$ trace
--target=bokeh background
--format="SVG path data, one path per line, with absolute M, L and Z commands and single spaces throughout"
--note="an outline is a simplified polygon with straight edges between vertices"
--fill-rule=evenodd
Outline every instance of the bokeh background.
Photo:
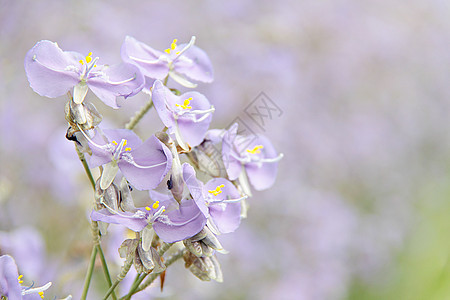
M 219 256 L 225 279 L 224 283 L 200 282 L 179 263 L 169 269 L 163 294 L 156 285 L 145 295 L 147 299 L 450 299 L 450 141 L 449 122 L 450 100 L 450 2 L 443 0 L 379 1 L 375 0 L 273 1 L 266 0 L 120 1 L 55 0 L 49 1 L 0 0 L 0 254 L 9 253 L 15 257 L 26 282 L 39 284 L 54 281 L 47 297 L 79 296 L 91 248 L 88 214 L 92 200 L 92 192 L 72 144 L 65 140 L 64 99 L 49 99 L 38 96 L 29 87 L 23 67 L 24 54 L 40 39 L 57 41 L 61 48 L 101 57 L 101 63 L 120 62 L 120 47 L 126 35 L 131 35 L 157 49 L 166 49 L 174 37 L 187 42 L 192 35 L 197 36 L 197 45 L 208 53 L 215 69 L 215 82 L 197 87 L 217 107 L 211 128 L 223 128 L 239 117 L 254 133 L 266 135 L 285 156 L 280 164 L 277 182 L 270 190 L 254 193 L 248 217 L 236 232 L 219 237 L 230 254 Z M 88 97 L 104 116 L 104 124 L 121 127 L 146 100 L 144 94 L 128 99 L 120 110 L 109 109 L 89 92 Z M 282 111 L 265 118 L 261 128 L 247 113 L 262 92 Z M 154 110 L 139 125 L 136 132 L 145 139 L 162 127 Z M 113 231 L 104 242 L 113 271 L 117 271 L 117 240 L 123 239 L 120 230 Z M 98 264 L 89 299 L 100 299 L 106 287 Z

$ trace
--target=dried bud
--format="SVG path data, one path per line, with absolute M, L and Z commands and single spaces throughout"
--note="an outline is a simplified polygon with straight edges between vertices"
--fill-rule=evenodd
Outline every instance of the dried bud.
M 185 261 L 185 267 L 189 269 L 196 277 L 203 281 L 207 281 L 214 280 L 218 282 L 223 282 L 223 277 L 220 265 L 215 256 L 207 257 L 198 257 L 189 252 L 185 252 L 185 254 L 183 257 Z
M 115 184 L 112 184 L 108 186 L 105 190 L 101 189 L 100 184 L 100 180 L 99 178 L 96 182 L 95 191 L 94 197 L 96 201 L 96 209 L 99 210 L 103 208 L 107 208 L 108 210 L 117 211 L 118 211 L 120 198 L 119 190 Z
M 102 117 L 93 104 L 86 102 L 79 104 L 75 103 L 72 99 L 65 105 L 65 117 L 68 122 L 73 129 L 77 130 L 79 125 L 84 131 L 92 129 L 96 126 L 102 121 Z
M 221 252 L 225 252 L 225 251 L 219 241 L 211 230 L 207 226 L 203 226 L 205 227 L 198 233 L 192 237 L 183 241 L 185 246 L 189 252 L 197 257 L 211 257 L 214 253 L 214 249 Z
M 131 257 L 136 270 L 139 273 L 148 273 L 152 272 L 159 273 L 163 272 L 166 268 L 156 250 L 152 247 L 147 251 L 143 250 L 142 244 L 139 239 L 126 239 L 122 244 L 119 250 L 120 257 L 124 258 Z
M 201 144 L 193 148 L 191 152 L 188 154 L 191 159 L 199 170 L 213 177 L 227 177 L 226 168 L 222 158 L 221 146 L 213 143 L 209 140 L 204 140 Z

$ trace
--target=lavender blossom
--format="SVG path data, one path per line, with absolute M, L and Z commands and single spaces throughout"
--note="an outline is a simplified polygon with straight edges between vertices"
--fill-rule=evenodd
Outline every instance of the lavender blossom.
M 44 298 L 44 291 L 48 289 L 51 285 L 51 282 L 48 283 L 41 287 L 33 288 L 29 288 L 21 286 L 22 280 L 22 275 L 19 276 L 17 266 L 14 260 L 10 255 L 4 255 L 0 257 L 0 296 L 4 296 L 11 300 L 40 300 Z
M 283 154 L 278 154 L 270 141 L 265 137 L 260 135 L 256 136 L 252 135 L 247 136 L 237 135 L 237 124 L 234 124 L 229 130 L 225 132 L 222 142 L 222 156 L 225 163 L 229 179 L 232 180 L 240 179 L 241 184 L 247 186 L 246 181 L 247 176 L 252 186 L 257 190 L 263 190 L 271 187 L 274 183 L 276 178 L 278 166 L 278 162 L 283 156 Z M 244 188 L 247 194 L 251 193 L 248 188 Z
M 142 88 L 144 84 L 144 78 L 137 67 L 130 64 L 123 63 L 111 66 L 105 65 L 97 65 L 98 57 L 92 58 L 92 51 L 85 58 L 82 54 L 75 52 L 62 51 L 57 44 L 48 40 L 44 40 L 37 43 L 26 55 L 24 65 L 31 88 L 39 95 L 54 98 L 64 95 L 73 87 L 73 101 L 78 104 L 82 103 L 89 89 L 102 101 L 113 108 L 119 108 L 116 97 L 121 96 L 126 98 L 137 94 Z
M 206 223 L 206 219 L 192 199 L 185 199 L 178 205 L 177 201 L 173 198 L 169 200 L 155 201 L 153 205 L 138 209 L 135 213 L 114 211 L 108 209 L 104 209 L 97 211 L 93 210 L 91 214 L 91 219 L 95 221 L 100 221 L 110 223 L 123 225 L 136 232 L 142 231 L 147 225 L 151 224 L 157 235 L 166 243 L 173 243 L 193 236 L 203 229 Z
M 158 80 L 153 84 L 153 93 L 152 98 L 158 114 L 165 126 L 169 127 L 169 133 L 174 134 L 178 143 L 183 149 L 188 150 L 189 146 L 193 147 L 198 145 L 202 142 L 209 127 L 214 109 L 210 104 L 206 97 L 197 92 L 188 92 L 178 96 L 173 93 Z
M 104 130 L 102 135 L 98 132 L 92 139 L 82 131 L 85 136 L 89 141 L 89 145 L 92 151 L 92 155 L 89 166 L 94 167 L 104 165 L 100 186 L 104 191 L 114 179 L 119 169 L 130 183 L 139 190 L 146 190 L 154 188 L 162 181 L 171 168 L 172 164 L 172 157 L 169 149 L 154 136 L 152 136 L 143 143 L 137 135 L 130 130 L 124 129 L 118 129 L 114 130 Z
M 213 79 L 213 74 L 212 65 L 206 53 L 202 50 L 194 45 L 196 37 L 192 37 L 188 44 L 177 45 L 177 39 L 173 40 L 170 47 L 162 52 L 154 49 L 130 36 L 127 36 L 122 46 L 121 51 L 122 58 L 125 62 L 132 63 L 140 68 L 146 79 L 146 86 L 149 88 L 155 79 L 163 80 L 168 76 L 183 86 L 192 88 L 197 86 L 186 78 L 196 81 L 210 83 Z
M 195 175 L 195 171 L 193 167 L 186 163 L 183 166 L 183 177 L 195 202 L 204 215 L 211 221 L 209 225 L 217 234 L 222 233 L 229 233 L 235 231 L 239 226 L 241 218 L 241 205 L 240 201 L 246 199 L 248 196 L 241 196 L 239 192 L 231 182 L 223 178 L 216 178 L 212 179 L 205 184 L 198 180 Z

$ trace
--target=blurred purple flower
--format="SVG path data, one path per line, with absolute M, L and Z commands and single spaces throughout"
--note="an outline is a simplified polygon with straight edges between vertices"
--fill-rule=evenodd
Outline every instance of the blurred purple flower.
M 114 108 L 119 108 L 116 97 L 120 96 L 127 97 L 137 94 L 142 88 L 144 84 L 144 78 L 137 67 L 130 64 L 123 63 L 111 66 L 103 65 L 97 65 L 98 57 L 92 59 L 92 51 L 85 57 L 79 53 L 75 52 L 62 51 L 57 44 L 48 40 L 44 40 L 37 43 L 26 55 L 24 65 L 31 88 L 39 95 L 54 98 L 61 96 L 68 92 L 74 86 L 73 97 L 75 103 L 79 103 L 83 102 L 89 87 L 95 95 L 106 104 Z
M 169 127 L 169 132 L 174 135 L 179 145 L 186 150 L 189 148 L 186 143 L 192 147 L 199 145 L 205 136 L 212 118 L 211 113 L 214 112 L 214 107 L 210 105 L 208 99 L 203 95 L 197 92 L 188 92 L 178 96 L 173 93 L 158 80 L 153 84 L 153 101 L 158 114 L 165 126 Z
M 241 218 L 241 205 L 240 201 L 248 197 L 242 197 L 234 185 L 229 181 L 223 178 L 215 178 L 208 181 L 205 185 L 196 178 L 195 171 L 193 167 L 186 163 L 183 166 L 183 178 L 195 202 L 204 215 L 212 221 L 212 226 L 215 232 L 220 233 L 229 233 L 235 231 L 239 226 Z
M 146 79 L 146 86 L 149 88 L 155 79 L 163 80 L 168 76 L 183 86 L 192 88 L 197 85 L 189 81 L 186 77 L 193 80 L 208 83 L 213 81 L 213 74 L 212 65 L 206 53 L 202 50 L 194 45 L 196 37 L 192 37 L 188 44 L 177 45 L 177 39 L 173 40 L 171 46 L 163 52 L 154 49 L 130 36 L 127 36 L 122 46 L 121 51 L 122 59 L 126 62 L 134 64 L 140 68 Z
M 229 178 L 231 180 L 241 179 L 246 174 L 253 187 L 257 190 L 263 190 L 269 188 L 274 184 L 277 174 L 278 166 L 278 162 L 283 156 L 283 154 L 278 154 L 269 140 L 265 137 L 260 135 L 256 136 L 252 135 L 246 136 L 237 135 L 237 129 L 238 125 L 234 124 L 229 130 L 225 132 L 222 142 L 222 154 L 226 167 Z
M 33 288 L 29 288 L 21 286 L 22 280 L 21 281 L 22 276 L 19 276 L 17 266 L 14 260 L 10 255 L 4 255 L 0 257 L 0 296 L 6 296 L 10 300 L 39 300 L 43 299 L 43 292 L 51 286 L 51 282 L 48 283 L 41 287 Z
M 170 150 L 153 135 L 143 143 L 140 139 L 133 131 L 125 129 L 112 129 L 108 130 L 104 130 L 102 134 L 98 131 L 95 136 L 91 139 L 85 134 L 89 141 L 89 145 L 92 151 L 90 166 L 95 167 L 105 164 L 100 183 L 101 189 L 106 189 L 114 179 L 119 169 L 130 183 L 139 190 L 146 190 L 154 188 L 159 184 L 170 170 L 172 165 L 172 156 Z

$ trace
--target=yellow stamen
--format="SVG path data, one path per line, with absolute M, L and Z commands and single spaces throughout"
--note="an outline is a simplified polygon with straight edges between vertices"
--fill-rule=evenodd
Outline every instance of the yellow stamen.
M 117 146 L 119 144 L 114 140 L 113 139 L 112 144 L 113 144 Z
M 148 211 L 150 211 L 152 209 L 148 206 L 147 206 L 144 208 Z
M 171 44 L 171 50 L 175 50 L 175 49 L 177 46 L 176 42 L 177 44 L 177 38 L 176 40 L 175 38 Z
M 19 285 L 20 284 L 24 283 L 23 282 L 22 277 L 23 279 L 23 275 L 19 275 L 18 278 Z
M 90 56 L 92 56 L 92 52 L 88 52 L 90 53 L 85 57 L 86 62 L 89 63 L 92 61 L 92 57 Z
M 44 293 L 45 292 L 41 291 L 38 293 L 43 300 L 44 298 Z
M 83 60 L 79 60 L 79 63 L 83 65 L 84 64 Z
M 157 209 L 159 206 L 159 201 L 157 201 L 151 206 L 155 209 Z
M 182 52 L 180 51 L 178 51 L 174 54 L 178 55 Z
M 170 54 L 171 50 L 172 49 L 168 48 L 164 50 L 167 54 Z
M 167 210 L 163 209 L 162 212 L 165 212 Z
M 252 154 L 261 153 L 260 149 L 261 149 L 265 148 L 261 145 L 258 145 L 256 146 L 252 149 L 248 149 L 246 150 L 247 152 Z
M 131 149 L 132 148 L 129 147 L 125 148 L 125 151 L 131 151 Z
M 221 188 L 225 187 L 224 186 L 224 184 L 220 184 L 222 185 L 217 186 L 215 190 L 209 190 L 209 193 L 214 194 L 212 195 L 216 196 L 222 193 Z
M 127 140 L 125 139 L 124 138 L 123 146 L 126 146 L 127 144 Z
M 192 97 L 187 98 L 189 99 L 184 100 L 184 103 L 182 105 L 178 104 L 174 104 L 178 107 L 181 107 L 183 109 L 193 109 L 191 108 L 193 107 L 189 106 L 190 102 L 192 99 Z

